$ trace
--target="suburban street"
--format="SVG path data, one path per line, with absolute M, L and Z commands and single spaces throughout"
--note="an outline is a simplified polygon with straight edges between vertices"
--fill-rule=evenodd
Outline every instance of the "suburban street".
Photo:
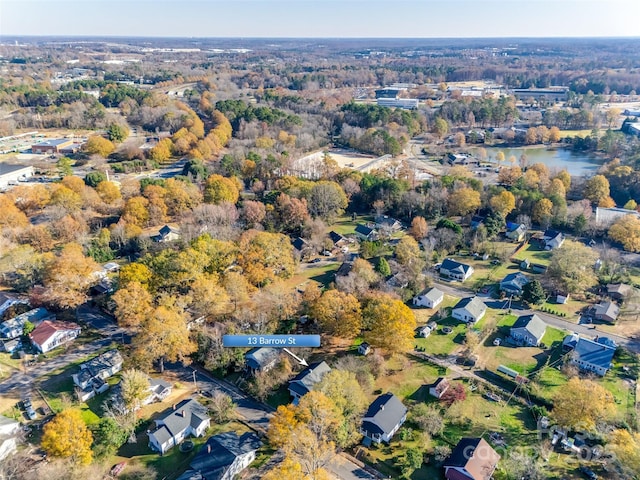
M 202 369 L 196 366 L 184 366 L 180 364 L 171 364 L 166 369 L 173 372 L 184 382 L 194 382 L 194 371 L 196 387 L 201 392 L 213 392 L 217 391 L 228 394 L 237 405 L 237 411 L 247 425 L 258 430 L 266 431 L 270 419 L 274 411 L 271 406 L 255 401 L 241 391 L 235 386 L 223 380 L 214 378 Z M 363 469 L 346 456 L 339 453 L 326 468 L 338 479 L 345 480 L 372 480 L 378 478 Z
M 597 325 L 588 325 L 578 324 L 547 313 L 528 309 L 523 309 L 515 304 L 511 306 L 512 310 L 517 310 L 517 315 L 527 315 L 535 313 L 537 315 L 548 324 L 554 327 L 567 330 L 591 338 L 601 334 L 615 341 L 618 345 L 622 346 L 635 353 L 640 353 L 640 339 L 624 337 L 607 332 L 602 332 L 598 330 Z M 458 297 L 465 297 L 475 294 L 472 290 L 467 289 L 453 285 L 449 283 L 441 282 L 434 278 L 436 285 L 443 293 Z M 503 309 L 508 306 L 508 300 L 500 300 L 490 299 L 489 294 L 479 294 L 490 308 L 499 309 Z

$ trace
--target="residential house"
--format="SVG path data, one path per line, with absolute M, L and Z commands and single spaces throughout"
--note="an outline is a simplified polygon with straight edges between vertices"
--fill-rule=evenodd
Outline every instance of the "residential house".
M 362 240 L 368 241 L 372 241 L 377 239 L 377 233 L 374 229 L 364 225 L 360 224 L 355 227 L 355 233 L 358 238 Z
M 387 393 L 378 397 L 369 407 L 363 419 L 360 431 L 364 438 L 365 445 L 374 442 L 379 443 L 384 442 L 388 443 L 406 419 L 407 415 L 407 409 L 397 397 L 391 393 Z
M 371 346 L 366 342 L 362 342 L 358 347 L 358 353 L 364 356 L 368 355 L 371 351 Z
M 439 400 L 448 389 L 450 385 L 448 380 L 444 377 L 439 377 L 429 388 L 429 394 Z
M 413 306 L 421 306 L 433 309 L 437 307 L 443 300 L 444 296 L 443 291 L 438 290 L 435 286 L 427 291 L 426 290 L 421 293 L 413 298 Z
M 330 231 L 328 235 L 329 238 L 334 245 L 335 247 L 340 248 L 345 247 L 348 243 L 348 242 L 347 238 L 340 234 L 334 231 Z
M 20 338 L 15 338 L 13 339 L 0 339 L 0 350 L 7 353 L 12 354 L 14 353 L 22 347 L 22 342 Z
M 80 334 L 81 328 L 78 324 L 71 322 L 57 322 L 45 320 L 33 330 L 29 336 L 34 347 L 42 353 L 46 353 L 58 346 L 65 344 L 75 339 Z
M 623 300 L 631 294 L 633 290 L 632 286 L 625 284 L 607 284 L 606 286 L 607 290 L 607 294 L 613 299 L 618 300 Z
M 263 445 L 258 436 L 252 432 L 246 432 L 239 436 L 235 431 L 229 431 L 211 437 L 190 463 L 190 468 L 176 480 L 233 480 L 256 459 L 256 451 Z
M 495 470 L 500 459 L 500 455 L 482 438 L 462 438 L 444 463 L 445 473 L 446 480 L 490 480 Z
M 385 216 L 380 215 L 375 218 L 375 226 L 376 230 L 383 231 L 389 233 L 399 232 L 403 228 L 401 222 L 391 217 Z
M 556 295 L 556 303 L 559 304 L 566 304 L 569 299 L 570 295 L 569 293 L 563 292 L 557 292 Z
M 474 323 L 483 318 L 486 313 L 487 308 L 484 302 L 478 297 L 474 296 L 461 299 L 453 308 L 452 313 L 453 318 L 468 323 Z
M 455 261 L 451 259 L 447 258 L 442 263 L 439 271 L 441 276 L 449 278 L 453 280 L 461 281 L 465 281 L 467 279 L 473 274 L 474 270 L 472 266 Z
M 292 404 L 297 405 L 301 397 L 302 397 L 311 391 L 314 385 L 320 382 L 322 379 L 331 369 L 325 361 L 310 364 L 308 368 L 299 373 L 295 378 L 289 381 L 289 391 L 292 398 Z
M 116 349 L 112 349 L 80 365 L 80 371 L 72 375 L 73 380 L 76 387 L 76 393 L 81 401 L 86 401 L 94 396 L 107 390 L 109 386 L 106 382 L 107 379 L 122 369 L 123 360 L 120 352 Z
M 619 219 L 628 215 L 632 215 L 636 217 L 640 217 L 639 211 L 627 209 L 614 207 L 608 208 L 597 207 L 595 214 L 595 221 L 596 225 L 602 228 L 606 228 L 613 224 Z
M 527 227 L 523 224 L 519 224 L 507 223 L 507 229 L 505 234 L 506 238 L 507 238 L 514 242 L 520 242 L 524 241 L 527 231 Z
M 603 377 L 611 367 L 611 364 L 616 348 L 582 337 L 578 337 L 572 353 L 570 363 L 577 366 L 581 370 L 595 373 Z M 565 343 L 563 340 L 563 348 Z
M 598 336 L 595 339 L 596 342 L 607 346 L 611 348 L 617 348 L 617 343 L 613 340 L 607 337 Z
M 24 325 L 29 322 L 36 326 L 45 320 L 54 319 L 55 315 L 44 308 L 37 308 L 24 313 L 17 316 L 0 324 L 0 337 L 11 339 L 19 337 L 23 334 Z
M 406 288 L 409 283 L 409 279 L 406 273 L 402 272 L 398 272 L 390 277 L 385 281 L 385 285 L 390 288 L 395 288 L 399 289 Z
M 346 255 L 345 254 L 345 258 L 343 262 L 335 273 L 335 277 L 346 276 L 351 272 L 355 259 L 359 258 L 359 254 L 355 253 L 350 253 Z
M 245 366 L 248 372 L 252 374 L 255 374 L 259 372 L 265 372 L 271 370 L 277 364 L 280 353 L 279 349 L 267 347 L 261 347 L 259 348 L 254 348 L 245 354 Z
M 172 386 L 170 383 L 163 380 L 150 377 L 147 377 L 149 382 L 147 395 L 134 410 L 136 410 L 142 406 L 154 403 L 161 402 L 166 399 L 172 390 Z M 118 384 L 113 387 L 112 392 L 114 392 L 110 396 L 110 401 L 119 406 L 121 409 L 126 410 L 124 406 L 124 401 L 122 395 L 122 386 L 120 381 Z
M 17 450 L 20 427 L 20 423 L 8 417 L 0 416 L 0 461 L 1 461 Z
M 180 229 L 176 226 L 167 224 L 160 228 L 157 235 L 151 237 L 155 242 L 169 242 L 179 240 L 181 237 L 181 233 Z
M 175 406 L 163 416 L 155 420 L 156 428 L 153 432 L 149 432 L 149 447 L 154 450 L 162 454 L 179 444 L 188 436 L 199 437 L 203 436 L 210 425 L 210 421 L 207 408 L 193 399 L 185 399 Z
M 506 275 L 501 281 L 500 284 L 500 290 L 504 291 L 507 295 L 522 296 L 524 286 L 531 281 L 529 277 L 520 272 L 517 272 Z
M 591 313 L 595 319 L 612 323 L 616 321 L 620 311 L 619 307 L 613 302 L 606 301 L 608 302 L 602 302 L 593 306 L 591 309 Z
M 525 315 L 518 318 L 510 330 L 510 337 L 518 343 L 518 344 L 530 346 L 538 346 L 541 342 L 545 334 L 547 325 L 540 317 L 535 314 L 531 315 Z
M 544 246 L 544 249 L 549 251 L 561 247 L 565 239 L 564 235 L 560 232 L 553 230 L 546 230 L 542 237 L 542 242 Z
M 6 292 L 0 292 L 0 318 L 4 313 L 5 311 L 13 305 L 18 304 L 28 304 L 28 299 L 18 296 L 18 295 Z

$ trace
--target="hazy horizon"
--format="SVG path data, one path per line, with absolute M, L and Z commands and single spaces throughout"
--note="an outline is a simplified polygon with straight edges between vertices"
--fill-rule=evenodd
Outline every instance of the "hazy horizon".
M 634 38 L 640 36 L 635 13 L 640 13 L 640 4 L 635 0 L 317 0 L 1 0 L 0 5 L 0 37 L 24 36 L 182 38 L 364 39 L 371 38 L 405 39 L 490 38 L 500 39 L 517 38 Z

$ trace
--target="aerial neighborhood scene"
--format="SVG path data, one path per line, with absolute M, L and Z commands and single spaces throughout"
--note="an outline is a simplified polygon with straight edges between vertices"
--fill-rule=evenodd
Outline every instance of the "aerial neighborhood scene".
M 634 0 L 555 1 L 516 2 L 504 0 L 196 1 L 4 0 L 0 8 L 0 480 L 511 480 L 640 479 L 640 39 Z

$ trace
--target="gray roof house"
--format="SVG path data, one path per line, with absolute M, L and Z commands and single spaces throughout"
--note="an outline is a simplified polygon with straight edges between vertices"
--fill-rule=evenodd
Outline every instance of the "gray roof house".
M 213 436 L 202 447 L 190 464 L 190 468 L 176 480 L 231 480 L 235 478 L 255 460 L 256 452 L 263 444 L 254 432 L 243 433 L 240 437 L 236 432 L 231 431 Z
M 519 317 L 511 328 L 510 331 L 510 335 L 519 345 L 538 346 L 545 334 L 547 325 L 540 317 L 535 314 Z
M 165 225 L 159 229 L 157 236 L 152 237 L 152 239 L 158 242 L 168 242 L 178 240 L 181 238 L 181 233 L 180 229 L 174 226 L 169 225 Z
M 581 370 L 586 371 L 593 372 L 603 377 L 611 367 L 611 363 L 616 350 L 615 347 L 582 337 L 579 337 L 571 354 L 571 358 L 570 362 L 575 365 Z
M 0 292 L 0 316 L 10 307 L 15 304 L 21 303 L 22 304 L 27 304 L 28 300 L 24 297 L 14 294 L 6 292 Z
M 633 291 L 633 287 L 631 285 L 623 284 L 607 284 L 606 286 L 607 290 L 607 294 L 612 298 L 618 300 L 623 300 Z
M 123 360 L 120 352 L 116 349 L 112 349 L 80 365 L 80 371 L 72 375 L 73 381 L 77 388 L 76 392 L 81 401 L 85 401 L 99 393 L 103 392 L 109 388 L 108 384 L 104 381 L 122 369 Z
M 599 320 L 606 321 L 612 323 L 616 321 L 620 311 L 619 307 L 615 303 L 611 302 L 602 302 L 592 307 L 592 312 L 594 317 Z
M 463 281 L 469 278 L 473 274 L 474 270 L 472 266 L 458 262 L 454 260 L 447 258 L 442 263 L 439 271 L 441 276 L 447 277 L 451 279 L 459 281 Z
M 310 392 L 315 384 L 319 383 L 322 379 L 331 369 L 325 361 L 310 364 L 308 368 L 299 373 L 296 377 L 289 382 L 289 391 L 293 399 L 292 403 L 296 406 L 300 399 L 300 398 Z
M 397 397 L 391 393 L 387 393 L 378 397 L 369 407 L 363 419 L 360 431 L 364 438 L 363 443 L 368 444 L 372 442 L 380 443 L 384 441 L 388 443 L 406 419 L 407 413 L 407 409 Z
M 246 368 L 250 373 L 254 374 L 261 371 L 267 372 L 276 365 L 279 358 L 280 352 L 277 348 L 261 347 L 259 348 L 254 348 L 245 354 L 245 364 Z
M 523 290 L 524 286 L 530 282 L 530 278 L 520 272 L 517 272 L 506 275 L 501 281 L 500 284 L 500 289 L 508 294 L 518 296 L 522 295 Z
M 442 396 L 448 389 L 450 385 L 448 380 L 444 377 L 439 377 L 433 384 L 429 386 L 429 394 L 434 397 L 440 399 Z
M 560 247 L 564 242 L 565 238 L 562 233 L 554 230 L 548 230 L 544 232 L 542 239 L 544 244 L 545 250 L 553 250 Z
M 413 306 L 421 306 L 429 308 L 436 308 L 443 300 L 444 296 L 443 292 L 434 287 L 426 291 L 424 291 L 418 295 L 413 298 Z
M 361 224 L 358 224 L 355 229 L 355 233 L 360 239 L 369 241 L 374 240 L 377 236 L 377 232 L 373 229 Z
M 484 302 L 478 297 L 474 296 L 461 299 L 453 308 L 452 313 L 453 318 L 468 323 L 474 323 L 480 320 L 485 315 L 487 308 Z
M 519 225 L 514 225 L 512 229 L 507 229 L 505 236 L 509 239 L 515 242 L 519 242 L 524 240 L 527 230 L 526 226 L 523 224 L 517 224 Z
M 149 432 L 149 447 L 154 450 L 162 454 L 182 442 L 186 437 L 191 436 L 198 437 L 203 436 L 210 425 L 210 421 L 207 408 L 193 399 L 185 399 L 175 406 L 166 414 L 162 417 L 155 420 L 156 428 L 153 432 Z
M 0 324 L 0 337 L 11 339 L 19 337 L 23 334 L 23 328 L 27 321 L 28 321 L 37 326 L 43 321 L 49 319 L 53 319 L 55 315 L 44 308 L 36 308 L 19 315 Z

